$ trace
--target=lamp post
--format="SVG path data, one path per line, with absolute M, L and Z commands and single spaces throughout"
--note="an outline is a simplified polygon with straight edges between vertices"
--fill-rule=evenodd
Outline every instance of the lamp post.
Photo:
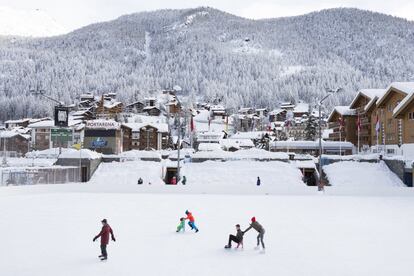
M 322 179 L 322 165 L 321 161 L 322 151 L 322 131 L 321 126 L 322 122 L 321 113 L 321 108 L 324 101 L 330 96 L 343 90 L 340 88 L 333 89 L 327 88 L 326 90 L 328 94 L 323 97 L 318 103 L 319 121 L 319 155 L 318 162 L 319 172 L 318 191 L 323 191 L 324 187 Z

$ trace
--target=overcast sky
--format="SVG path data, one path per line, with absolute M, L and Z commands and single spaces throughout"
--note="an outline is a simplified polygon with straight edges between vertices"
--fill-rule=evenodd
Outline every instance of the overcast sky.
M 209 6 L 234 14 L 245 17 L 254 19 L 279 17 L 305 14 L 312 11 L 336 7 L 353 7 L 381 12 L 409 19 L 414 21 L 414 0 L 395 0 L 391 1 L 383 0 L 277 0 L 169 0 L 0 0 L 0 6 L 18 9 L 41 9 L 56 19 L 56 21 L 68 30 L 72 30 L 92 23 L 114 19 L 122 15 L 142 11 L 148 11 L 169 8 L 190 8 L 202 6 Z

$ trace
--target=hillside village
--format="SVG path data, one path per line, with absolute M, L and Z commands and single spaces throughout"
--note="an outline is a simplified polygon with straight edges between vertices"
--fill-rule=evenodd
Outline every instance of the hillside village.
M 130 160 L 159 160 L 166 159 L 177 160 L 177 149 L 182 151 L 180 158 L 185 158 L 198 162 L 209 160 L 224 160 L 238 158 L 260 160 L 267 157 L 271 160 L 311 160 L 315 165 L 299 165 L 305 176 L 305 168 L 313 179 L 310 183 L 315 184 L 318 177 L 319 146 L 325 156 L 360 156 L 397 159 L 404 163 L 401 179 L 412 186 L 412 170 L 410 166 L 414 157 L 414 151 L 412 147 L 414 140 L 414 83 L 402 83 L 396 82 L 383 89 L 363 89 L 358 91 L 349 106 L 336 106 L 333 110 L 321 111 L 320 122 L 318 108 L 303 102 L 283 102 L 278 104 L 278 108 L 271 110 L 267 108 L 242 107 L 236 110 L 228 108 L 219 99 L 212 102 L 192 102 L 179 88 L 154 92 L 153 96 L 126 103 L 119 101 L 116 93 L 107 93 L 102 95 L 86 94 L 81 95 L 77 102 L 69 105 L 57 105 L 56 109 L 64 110 L 63 125 L 59 123 L 58 118 L 26 118 L 5 121 L 0 134 L 1 140 L 0 144 L 3 166 L 7 167 L 7 158 L 20 157 L 41 158 L 61 158 L 66 150 L 87 150 L 98 153 L 104 162 Z M 269 156 L 266 152 L 285 153 L 284 158 L 279 155 Z M 319 122 L 321 127 L 322 144 L 319 145 Z M 174 172 L 164 180 L 170 182 Z

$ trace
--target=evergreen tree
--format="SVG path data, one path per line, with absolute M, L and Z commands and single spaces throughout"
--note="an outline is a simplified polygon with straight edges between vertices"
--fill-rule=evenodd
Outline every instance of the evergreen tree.
M 311 115 L 311 109 L 309 109 L 309 117 L 306 123 L 305 132 L 305 140 L 309 141 L 313 141 L 316 139 L 317 133 L 318 124 L 316 119 L 315 117 Z

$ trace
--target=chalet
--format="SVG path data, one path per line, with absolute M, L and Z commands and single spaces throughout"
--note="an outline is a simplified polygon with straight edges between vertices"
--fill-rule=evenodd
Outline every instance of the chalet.
M 158 107 L 154 106 L 147 106 L 143 108 L 143 111 L 147 113 L 150 116 L 159 116 L 161 114 L 161 110 Z
M 165 149 L 168 147 L 169 137 L 168 124 L 146 124 L 139 128 L 139 150 L 148 150 L 152 149 L 159 150 Z
M 111 119 L 117 118 L 118 114 L 122 113 L 123 111 L 123 103 L 115 100 L 111 94 L 111 96 L 105 95 L 102 96 L 100 101 L 98 102 L 96 111 L 97 117 L 104 118 L 113 118 Z
M 131 103 L 125 106 L 125 110 L 126 112 L 135 113 L 142 113 L 145 106 L 145 104 L 141 101 L 138 101 Z
M 269 112 L 268 113 L 268 109 L 266 108 L 257 108 L 259 109 L 255 109 L 255 114 L 260 117 L 267 117 Z
M 5 121 L 5 128 L 8 129 L 12 129 L 17 127 L 21 127 L 25 128 L 29 125 L 30 121 L 31 120 L 27 118 L 25 119 L 15 120 L 11 120 Z
M 309 116 L 309 104 L 300 102 L 293 108 L 293 112 L 294 118 L 301 118 L 306 115 L 307 116 Z
M 383 146 L 386 154 L 396 154 L 403 155 L 407 157 L 414 158 L 414 134 L 412 113 L 414 109 L 413 101 L 412 100 L 414 92 L 414 82 L 395 82 L 389 86 L 383 96 L 377 100 L 377 112 L 381 128 L 378 139 Z
M 333 130 L 329 136 L 329 140 L 334 141 L 345 141 L 353 143 L 355 145 L 357 144 L 356 119 L 356 114 L 355 110 L 351 109 L 347 106 L 336 106 L 329 116 L 328 119 L 328 127 Z
M 356 95 L 348 108 L 355 110 L 355 113 L 360 122 L 359 142 L 360 148 L 359 150 L 364 149 L 369 149 L 372 145 L 372 113 L 376 110 L 368 107 L 373 107 L 375 101 L 385 93 L 385 89 L 363 89 L 358 91 L 357 95 Z M 358 140 L 356 144 L 358 146 Z
M 5 130 L 7 131 L 0 131 L 0 155 L 5 148 L 6 151 L 8 156 L 12 156 L 17 157 L 23 156 L 28 152 L 30 144 L 30 135 L 27 135 L 21 134 L 15 131 L 9 131 Z
M 80 110 L 70 113 L 70 115 L 73 119 L 74 120 L 78 120 L 83 121 L 95 119 L 95 117 L 91 109 L 82 109 L 84 110 Z
M 131 141 L 130 145 L 131 149 L 143 150 L 148 149 L 153 149 L 157 150 L 166 149 L 168 146 L 169 138 L 169 134 L 168 125 L 165 123 L 126 123 L 125 125 L 131 128 L 132 132 Z
M 286 118 L 287 111 L 283 109 L 274 109 L 273 111 L 269 112 L 269 122 L 283 122 L 287 119 Z
M 221 105 L 214 105 L 210 107 L 210 113 L 213 120 L 218 119 L 224 119 L 228 116 L 225 107 Z
M 165 105 L 167 113 L 172 114 L 176 114 L 180 113 L 181 109 L 181 106 L 179 102 L 175 100 L 169 102 Z
M 146 108 L 147 107 L 155 107 L 157 102 L 157 99 L 153 97 L 149 97 L 151 98 L 145 98 L 144 100 Z

